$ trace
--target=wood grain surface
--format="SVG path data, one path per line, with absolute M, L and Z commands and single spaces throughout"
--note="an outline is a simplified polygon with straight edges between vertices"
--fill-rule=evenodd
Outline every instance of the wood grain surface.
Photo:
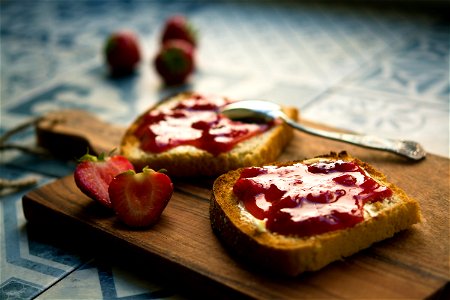
M 214 178 L 191 178 L 186 180 L 176 179 L 174 195 L 156 226 L 143 230 L 130 230 L 119 223 L 114 215 L 106 211 L 78 190 L 71 175 L 57 180 L 30 192 L 23 197 L 23 207 L 25 215 L 31 226 L 51 226 L 44 230 L 67 228 L 89 236 L 95 245 L 113 247 L 135 258 L 142 264 L 147 263 L 163 277 L 176 277 L 177 281 L 191 287 L 196 292 L 215 293 L 223 298 L 233 295 L 254 298 L 374 298 L 378 299 L 395 298 L 420 299 L 434 297 L 440 298 L 447 296 L 450 277 L 449 266 L 449 165 L 448 158 L 431 155 L 419 162 L 412 162 L 392 154 L 366 149 L 296 132 L 293 140 L 279 159 L 280 161 L 301 159 L 335 151 L 346 150 L 352 155 L 372 164 L 387 175 L 388 179 L 419 201 L 424 219 L 421 223 L 350 257 L 331 264 L 318 272 L 306 273 L 294 278 L 279 277 L 268 274 L 233 257 L 226 251 L 212 232 L 209 221 L 209 197 Z M 90 143 L 94 144 L 99 140 L 103 149 L 118 147 L 123 128 L 111 127 L 107 130 L 109 138 L 100 136 L 91 138 Z M 111 139 L 111 128 L 115 133 Z M 325 127 L 305 122 L 318 127 Z

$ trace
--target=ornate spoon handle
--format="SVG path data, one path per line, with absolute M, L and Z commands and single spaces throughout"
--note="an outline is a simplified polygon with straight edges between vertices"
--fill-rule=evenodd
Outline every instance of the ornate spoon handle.
M 329 131 L 312 128 L 298 123 L 289 118 L 283 113 L 279 112 L 277 116 L 294 128 L 307 133 L 326 138 L 340 141 L 364 147 L 378 150 L 387 151 L 416 160 L 420 160 L 426 156 L 426 152 L 420 144 L 413 141 L 388 139 L 370 135 L 353 134 L 333 132 Z

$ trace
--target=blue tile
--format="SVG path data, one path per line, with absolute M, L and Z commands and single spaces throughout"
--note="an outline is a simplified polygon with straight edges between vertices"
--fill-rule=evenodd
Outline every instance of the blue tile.
M 28 115 L 34 115 L 33 107 L 38 103 L 49 102 L 58 102 L 58 97 L 66 93 L 74 95 L 80 97 L 85 97 L 89 95 L 90 89 L 78 85 L 70 84 L 61 84 L 41 94 L 36 95 L 20 104 L 9 109 L 9 113 Z M 61 109 L 67 108 L 61 104 Z M 78 108 L 83 108 L 82 106 Z
M 31 299 L 38 295 L 42 289 L 42 287 L 33 283 L 22 280 L 21 279 L 12 277 L 6 281 L 0 284 L 0 299 L 6 300 L 27 299 Z
M 25 172 L 21 169 L 0 165 L 2 178 L 12 180 L 32 177 L 37 179 L 36 185 L 16 190 L 2 189 L 2 195 L 0 199 L 0 220 L 2 228 L 0 239 L 4 251 L 0 252 L 0 258 L 2 273 L 0 285 L 1 299 L 30 299 L 66 275 L 79 265 L 85 261 L 80 255 L 60 248 L 39 238 L 28 229 L 27 223 L 24 217 L 21 204 L 22 196 L 30 190 L 49 182 L 51 178 L 35 173 Z

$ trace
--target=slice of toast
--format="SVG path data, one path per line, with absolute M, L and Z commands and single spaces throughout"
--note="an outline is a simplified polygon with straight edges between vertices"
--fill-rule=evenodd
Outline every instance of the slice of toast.
M 151 108 L 141 115 L 130 125 L 123 138 L 121 144 L 121 153 L 129 159 L 138 170 L 148 165 L 151 169 L 166 169 L 169 175 L 177 177 L 196 176 L 217 176 L 237 168 L 255 165 L 259 165 L 273 161 L 280 155 L 284 148 L 293 137 L 293 130 L 288 126 L 281 122 L 275 122 L 270 129 L 240 142 L 229 151 L 214 154 L 190 145 L 181 145 L 162 152 L 152 152 L 140 149 L 141 139 L 137 136 L 136 132 L 147 115 L 153 111 L 158 110 L 170 109 L 176 106 L 176 104 L 200 95 L 192 92 L 187 92 L 175 95 Z M 284 112 L 293 119 L 297 119 L 297 110 L 294 108 L 283 108 Z M 215 97 L 222 101 L 231 101 L 230 99 L 223 97 Z
M 267 229 L 265 220 L 256 219 L 245 207 L 233 191 L 233 187 L 240 177 L 244 169 L 235 170 L 222 175 L 214 183 L 210 206 L 210 218 L 212 229 L 225 246 L 233 253 L 245 261 L 261 268 L 273 271 L 277 273 L 294 276 L 306 271 L 316 271 L 334 261 L 353 254 L 365 248 L 378 241 L 391 237 L 397 232 L 403 230 L 420 221 L 421 217 L 419 206 L 417 202 L 406 195 L 404 191 L 393 184 L 386 181 L 386 177 L 381 173 L 368 164 L 351 157 L 345 151 L 338 154 L 334 153 L 299 162 L 275 163 L 275 167 L 291 166 L 296 163 L 300 163 L 308 165 L 319 162 L 334 162 L 339 160 L 347 162 L 354 162 L 364 170 L 366 174 L 382 186 L 386 187 L 392 191 L 392 195 L 384 200 L 365 204 L 363 220 L 347 228 L 323 232 L 318 234 L 298 236 L 294 234 L 282 234 L 273 232 Z M 283 176 L 278 176 L 276 180 L 283 180 Z

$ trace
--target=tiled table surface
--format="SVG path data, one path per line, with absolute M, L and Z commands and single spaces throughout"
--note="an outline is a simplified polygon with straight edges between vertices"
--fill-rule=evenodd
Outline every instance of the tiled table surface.
M 22 1 L 1 1 L 1 132 L 48 111 L 68 107 L 85 109 L 112 123 L 126 125 L 139 113 L 166 95 L 185 89 L 214 93 L 239 98 L 263 98 L 299 107 L 303 118 L 342 128 L 391 137 L 420 141 L 429 152 L 449 157 L 449 23 L 437 13 L 420 10 L 408 11 L 407 5 L 375 7 L 360 5 L 347 6 L 328 3 L 276 2 L 249 1 L 245 2 L 143 1 Z M 132 270 L 86 254 L 61 248 L 57 243 L 45 239 L 28 226 L 21 209 L 21 197 L 27 190 L 3 190 L 1 194 L 0 211 L 0 299 L 51 299 L 182 298 L 181 294 L 169 283 L 156 283 Z M 197 72 L 186 87 L 163 88 L 150 65 L 158 44 L 158 37 L 164 18 L 175 13 L 182 13 L 188 16 L 200 32 Z M 107 77 L 100 50 L 105 38 L 110 32 L 120 28 L 131 28 L 139 34 L 145 57 L 137 73 L 127 78 L 113 80 Z M 32 177 L 38 179 L 38 186 L 73 172 L 74 163 L 43 159 L 15 151 L 3 151 L 1 155 L 1 177 L 11 179 Z M 34 133 L 30 130 L 17 136 L 14 141 L 27 145 L 34 144 Z

